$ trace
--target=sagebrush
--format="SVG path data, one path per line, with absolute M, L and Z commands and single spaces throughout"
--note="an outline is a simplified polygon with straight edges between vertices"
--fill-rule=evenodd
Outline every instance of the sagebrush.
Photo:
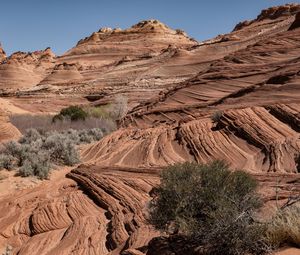
M 72 166 L 79 162 L 79 155 L 76 149 L 76 146 L 83 143 L 89 143 L 93 141 L 96 141 L 102 138 L 104 134 L 103 130 L 94 128 L 87 130 L 69 130 L 61 132 L 46 132 L 41 130 L 31 129 L 27 130 L 24 136 L 20 138 L 18 142 L 14 141 L 9 142 L 4 145 L 0 152 L 0 168 L 4 168 L 8 170 L 17 169 L 19 174 L 24 177 L 29 176 L 36 176 L 42 179 L 46 179 L 54 165 L 63 165 Z
M 161 183 L 156 192 L 157 196 L 152 201 L 150 205 L 150 213 L 149 220 L 157 229 L 168 232 L 179 233 L 195 243 L 197 247 L 202 247 L 206 254 L 225 254 L 229 255 L 252 254 L 263 254 L 269 250 L 269 246 L 265 241 L 266 225 L 258 222 L 255 219 L 256 212 L 260 209 L 262 205 L 260 196 L 256 192 L 257 184 L 255 180 L 248 174 L 242 171 L 237 171 L 231 172 L 226 164 L 219 161 L 208 164 L 185 163 L 171 166 L 161 173 Z

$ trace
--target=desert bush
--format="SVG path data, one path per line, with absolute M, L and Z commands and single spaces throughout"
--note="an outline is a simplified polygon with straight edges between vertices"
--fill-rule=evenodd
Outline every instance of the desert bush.
M 53 122 L 65 120 L 63 119 L 69 119 L 72 121 L 85 120 L 88 116 L 88 115 L 81 107 L 77 106 L 69 106 L 69 107 L 62 109 L 59 114 L 55 115 L 52 120 Z
M 261 200 L 259 196 L 256 192 L 257 183 L 250 175 L 242 171 L 229 171 L 227 165 L 222 162 L 217 161 L 206 165 L 193 163 L 186 163 L 171 166 L 161 173 L 161 183 L 157 190 L 157 197 L 153 199 L 150 205 L 149 221 L 159 230 L 170 232 L 178 232 L 186 236 L 189 240 L 193 240 L 197 245 L 205 249 L 205 254 L 225 254 L 229 255 L 252 254 L 262 254 L 269 248 L 264 241 L 264 236 L 266 229 L 265 224 L 257 223 L 254 219 L 256 211 L 260 209 L 261 205 Z
M 0 169 L 2 169 L 13 170 L 15 166 L 15 158 L 10 155 L 0 154 Z
M 292 205 L 283 209 L 278 210 L 278 211 L 272 219 L 268 224 L 268 228 L 266 236 L 267 241 L 273 248 L 277 248 L 284 245 L 290 245 L 300 247 L 300 203 L 296 203 Z
M 41 136 L 40 132 L 35 129 L 31 128 L 32 129 L 28 129 L 23 137 L 20 138 L 19 143 L 29 144 L 36 141 L 41 138 Z
M 67 135 L 58 133 L 53 133 L 47 137 L 44 142 L 42 146 L 42 148 L 48 152 L 50 156 L 52 162 L 65 165 L 72 166 L 77 163 L 79 162 L 79 157 L 78 153 L 75 148 L 75 144 Z
M 29 155 L 29 157 L 27 158 L 19 169 L 19 174 L 24 177 L 32 176 L 36 176 L 41 179 L 47 179 L 51 168 L 50 158 L 47 152 L 43 151 L 36 154 Z
M 95 129 L 83 130 L 79 131 L 80 142 L 85 143 L 92 143 L 90 142 L 95 141 L 99 140 L 103 137 L 103 133 L 101 129 L 99 129 L 93 128 Z
M 23 135 L 29 129 L 33 129 L 31 128 L 38 129 L 43 129 L 47 130 L 51 125 L 52 121 L 52 116 L 50 115 L 40 115 L 22 114 L 18 114 L 14 115 L 9 115 L 10 121 L 11 123 L 20 130 L 20 131 Z
M 9 170 L 14 168 L 18 168 L 19 174 L 24 177 L 33 175 L 43 179 L 48 178 L 48 175 L 53 165 L 65 165 L 72 166 L 80 161 L 76 146 L 83 143 L 88 143 L 99 140 L 103 137 L 104 133 L 102 129 L 96 128 L 84 130 L 75 130 L 71 129 L 60 132 L 53 131 L 47 132 L 41 130 L 39 131 L 35 129 L 30 129 L 20 138 L 18 142 L 14 141 L 6 143 L 0 151 L 0 168 L 4 168 Z
M 110 116 L 114 119 L 119 120 L 123 118 L 127 114 L 128 110 L 128 102 L 127 98 L 121 95 L 117 95 L 114 100 L 114 103 L 111 104 L 109 111 L 110 112 Z
M 216 113 L 215 111 L 211 117 L 212 122 L 213 120 L 213 123 L 218 123 L 223 115 L 223 112 L 221 111 L 216 111 Z
M 176 30 L 176 34 L 183 35 L 185 35 L 185 32 L 184 31 L 180 29 L 176 29 L 175 32 Z
M 105 106 L 93 107 L 91 106 L 83 108 L 90 118 L 91 117 L 101 119 L 108 119 L 110 118 L 110 114 L 109 112 L 110 106 L 108 105 L 109 106 Z

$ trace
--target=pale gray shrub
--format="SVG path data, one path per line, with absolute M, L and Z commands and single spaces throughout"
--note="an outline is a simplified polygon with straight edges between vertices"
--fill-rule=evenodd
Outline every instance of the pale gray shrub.
M 41 136 L 40 132 L 35 129 L 31 128 L 32 129 L 28 129 L 23 137 L 20 138 L 19 143 L 24 144 L 31 144 L 33 141 L 37 141 L 35 140 L 41 139 L 42 135 Z
M 83 143 L 89 143 L 101 139 L 103 136 L 103 131 L 99 128 L 91 128 L 93 129 L 81 130 L 75 130 L 71 129 L 60 132 L 54 131 L 46 132 L 41 130 L 31 129 L 27 130 L 23 137 L 18 142 L 12 141 L 5 144 L 0 152 L 0 168 L 11 169 L 15 167 L 19 167 L 19 174 L 24 177 L 33 175 L 43 179 L 48 178 L 49 172 L 53 166 L 52 164 L 59 165 L 65 165 L 72 166 L 79 162 L 79 155 L 76 149 L 76 145 Z
M 0 154 L 0 169 L 2 169 L 13 170 L 15 166 L 15 158 L 10 155 Z

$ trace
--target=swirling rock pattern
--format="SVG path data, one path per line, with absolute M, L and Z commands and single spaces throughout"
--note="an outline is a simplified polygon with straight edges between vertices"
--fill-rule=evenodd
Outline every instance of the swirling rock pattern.
M 228 162 L 233 169 L 238 168 L 251 172 L 260 182 L 260 189 L 267 205 L 276 201 L 281 204 L 285 203 L 294 191 L 300 193 L 300 133 L 300 97 L 299 76 L 300 30 L 297 26 L 299 4 L 266 10 L 254 21 L 242 24 L 229 34 L 198 44 L 186 37 L 182 31 L 175 31 L 156 21 L 142 22 L 125 31 L 105 28 L 82 40 L 58 61 L 39 85 L 47 90 L 46 95 L 50 95 L 53 88 L 48 82 L 54 83 L 58 93 L 77 95 L 81 93 L 93 93 L 101 87 L 100 100 L 107 100 L 120 91 L 124 94 L 144 100 L 151 94 L 151 100 L 144 102 L 133 108 L 121 122 L 121 128 L 97 142 L 82 148 L 81 154 L 84 164 L 73 170 L 64 178 L 45 182 L 34 188 L 0 198 L 0 248 L 11 245 L 14 254 L 23 255 L 81 254 L 128 255 L 154 254 L 159 250 L 161 254 L 168 254 L 167 243 L 159 244 L 152 251 L 150 240 L 159 234 L 147 224 L 147 205 L 153 189 L 159 182 L 158 174 L 165 166 L 184 161 L 208 162 L 218 158 Z M 151 53 L 151 45 L 141 45 L 148 55 L 138 56 L 130 38 L 138 38 L 146 34 L 158 44 Z M 102 44 L 111 47 L 114 58 L 109 57 L 102 63 L 98 58 L 108 54 Z M 175 48 L 166 46 L 170 39 L 178 42 Z M 131 51 L 131 56 L 124 56 L 124 49 Z M 121 37 L 122 47 L 114 47 Z M 90 86 L 80 86 L 83 79 Z M 150 85 L 155 79 L 157 84 Z
M 0 109 L 0 143 L 2 143 L 11 140 L 18 139 L 21 135 L 20 131 L 14 126 L 10 123 L 8 116 Z
M 61 56 L 41 59 L 38 66 L 33 62 L 29 64 L 22 61 L 17 64 L 15 62 L 5 61 L 0 65 L 0 74 L 5 80 L 0 86 L 3 92 L 11 96 L 18 94 L 19 100 L 38 103 L 35 99 L 44 100 L 44 104 L 51 104 L 47 99 L 54 96 L 63 95 L 71 101 L 74 96 L 84 99 L 86 97 L 96 105 L 102 105 L 112 102 L 117 94 L 127 97 L 131 108 L 151 98 L 156 95 L 168 93 L 170 88 L 194 78 L 199 73 L 213 72 L 212 64 L 216 70 L 217 63 L 227 56 L 227 66 L 237 68 L 251 55 L 247 54 L 248 47 L 273 37 L 274 42 L 270 42 L 268 46 L 269 50 L 278 51 L 277 55 L 271 54 L 271 59 L 280 55 L 284 56 L 285 43 L 282 39 L 283 48 L 277 40 L 277 35 L 286 32 L 296 23 L 296 15 L 299 10 L 299 5 L 287 5 L 285 6 L 271 9 L 264 12 L 256 19 L 227 34 L 218 36 L 210 40 L 198 42 L 190 38 L 181 30 L 174 30 L 156 20 L 143 21 L 125 30 L 118 29 L 102 28 L 90 36 L 79 41 L 77 45 Z M 213 90 L 203 95 L 191 87 L 189 91 L 182 91 L 188 98 L 198 104 L 214 98 L 216 94 Z M 256 59 L 264 62 L 267 57 L 261 55 L 265 53 L 266 45 L 264 45 Z M 219 92 L 220 96 L 229 94 L 233 89 L 220 87 Z M 246 53 L 244 59 L 230 55 L 242 50 Z M 182 101 L 183 97 L 171 99 L 171 103 Z M 23 76 L 24 70 L 31 73 L 30 77 Z M 242 85 L 237 81 L 242 89 L 246 84 Z M 245 68 L 246 64 L 240 66 Z M 28 55 L 27 59 L 32 59 Z
M 300 111 L 300 104 L 274 105 L 270 111 L 263 107 L 252 107 L 241 109 L 227 110 L 223 114 L 218 125 L 212 123 L 210 118 L 203 118 L 174 125 L 164 125 L 154 128 L 148 128 L 141 130 L 137 128 L 127 128 L 121 129 L 97 143 L 84 149 L 82 155 L 87 162 L 110 166 L 111 165 L 133 167 L 165 166 L 179 162 L 195 160 L 199 162 L 208 162 L 215 159 L 222 159 L 231 164 L 232 168 L 240 168 L 254 172 L 298 172 L 298 161 L 300 146 L 300 135 L 294 128 L 297 124 L 290 123 L 277 117 L 275 110 L 285 116 L 298 116 Z
M 146 203 L 150 198 L 149 193 L 153 186 L 157 185 L 159 179 L 152 172 L 146 169 L 137 173 L 124 169 L 113 170 L 115 169 L 84 168 L 80 167 L 68 174 L 69 179 L 64 178 L 55 183 L 48 183 L 29 191 L 23 191 L 15 194 L 13 202 L 9 197 L 1 199 L 0 226 L 0 246 L 9 243 L 13 248 L 13 254 L 88 254 L 117 254 L 130 248 L 133 253 L 135 248 L 137 253 L 143 251 L 149 240 L 158 234 L 145 221 Z

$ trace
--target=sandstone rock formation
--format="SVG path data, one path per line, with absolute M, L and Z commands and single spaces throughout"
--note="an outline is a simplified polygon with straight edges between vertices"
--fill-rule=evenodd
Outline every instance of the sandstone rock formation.
M 152 187 L 158 182 L 158 178 L 154 176 L 152 171 L 145 170 L 144 172 L 135 173 L 124 169 L 111 172 L 112 169 L 100 169 L 96 168 L 86 169 L 79 168 L 68 175 L 69 179 L 60 179 L 54 183 L 48 183 L 28 191 L 21 191 L 15 194 L 13 202 L 9 197 L 2 198 L 0 216 L 0 247 L 8 243 L 13 247 L 13 254 L 25 255 L 58 254 L 96 254 L 119 254 L 129 248 L 144 251 L 146 245 L 157 233 L 145 221 L 145 209 L 146 203 L 149 199 L 149 193 Z
M 299 133 L 300 94 L 299 79 L 300 62 L 298 57 L 299 53 L 300 29 L 290 30 L 286 25 L 285 30 L 232 53 L 212 63 L 195 77 L 170 89 L 148 102 L 140 105 L 131 111 L 124 120 L 123 128 L 116 132 L 86 150 L 83 154 L 86 161 L 100 163 L 106 165 L 113 165 L 132 167 L 137 166 L 164 166 L 174 163 L 189 160 L 195 160 L 199 162 L 207 162 L 213 159 L 223 159 L 230 163 L 233 168 L 241 168 L 254 172 L 299 172 L 298 162 L 300 146 Z M 222 116 L 215 124 L 211 119 L 214 114 L 220 112 Z M 254 23 L 246 28 L 255 27 Z
M 98 96 L 98 104 L 109 101 L 117 92 L 127 95 L 136 105 L 122 121 L 120 129 L 100 141 L 81 149 L 83 165 L 69 172 L 67 178 L 46 182 L 34 188 L 0 198 L 0 247 L 11 246 L 14 254 L 23 255 L 34 254 L 98 254 L 156 254 L 165 252 L 169 242 L 148 242 L 158 234 L 146 222 L 147 203 L 151 196 L 151 191 L 159 182 L 158 174 L 164 166 L 178 162 L 189 161 L 207 162 L 216 159 L 224 159 L 234 168 L 242 168 L 251 172 L 260 181 L 260 190 L 267 205 L 277 199 L 283 204 L 293 192 L 300 192 L 300 72 L 300 29 L 298 23 L 300 5 L 287 5 L 266 10 L 255 20 L 240 24 L 233 32 L 198 44 L 186 37 L 182 31 L 174 31 L 157 21 L 142 22 L 126 30 L 102 29 L 81 41 L 63 56 L 55 59 L 51 68 L 44 68 L 38 85 L 33 88 L 19 91 L 19 97 L 14 102 L 30 110 L 26 100 L 45 97 L 54 98 L 57 94 L 77 100 L 88 95 Z M 19 57 L 24 65 L 25 56 Z M 179 242 L 177 252 L 183 247 Z
M 39 83 L 49 71 L 53 66 L 55 56 L 52 52 L 50 48 L 45 49 L 45 50 L 26 53 L 24 52 L 18 52 L 14 53 L 10 56 L 4 59 L 0 65 L 0 89 L 6 89 L 6 91 L 15 91 L 16 89 L 32 87 Z
M 40 72 L 38 77 L 24 81 L 26 89 L 18 87 L 18 98 L 23 101 L 42 100 L 57 95 L 62 95 L 67 98 L 75 96 L 79 98 L 93 100 L 95 105 L 100 104 L 106 104 L 114 100 L 115 94 L 121 94 L 128 98 L 131 107 L 164 92 L 174 86 L 194 77 L 200 72 L 206 72 L 209 66 L 216 61 L 237 51 L 244 49 L 260 41 L 276 35 L 289 29 L 295 20 L 295 14 L 299 9 L 299 5 L 289 5 L 279 8 L 288 9 L 285 11 L 270 10 L 264 12 L 276 14 L 262 14 L 256 19 L 226 35 L 220 35 L 213 39 L 198 43 L 186 36 L 182 30 L 173 30 L 156 20 L 144 21 L 124 30 L 118 29 L 103 28 L 86 38 L 80 40 L 76 46 L 61 56 L 54 59 L 50 68 Z M 2 69 L 9 69 L 9 65 L 2 65 L 0 67 L 0 75 Z M 12 90 L 7 95 L 15 95 Z M 6 86 L 0 84 L 0 89 Z M 7 79 L 4 84 L 9 84 Z
M 0 109 L 0 143 L 6 142 L 10 140 L 18 139 L 21 135 L 21 134 L 18 129 L 9 122 L 9 119 L 5 113 Z
M 0 63 L 6 58 L 6 54 L 2 47 L 1 42 L 0 44 Z

